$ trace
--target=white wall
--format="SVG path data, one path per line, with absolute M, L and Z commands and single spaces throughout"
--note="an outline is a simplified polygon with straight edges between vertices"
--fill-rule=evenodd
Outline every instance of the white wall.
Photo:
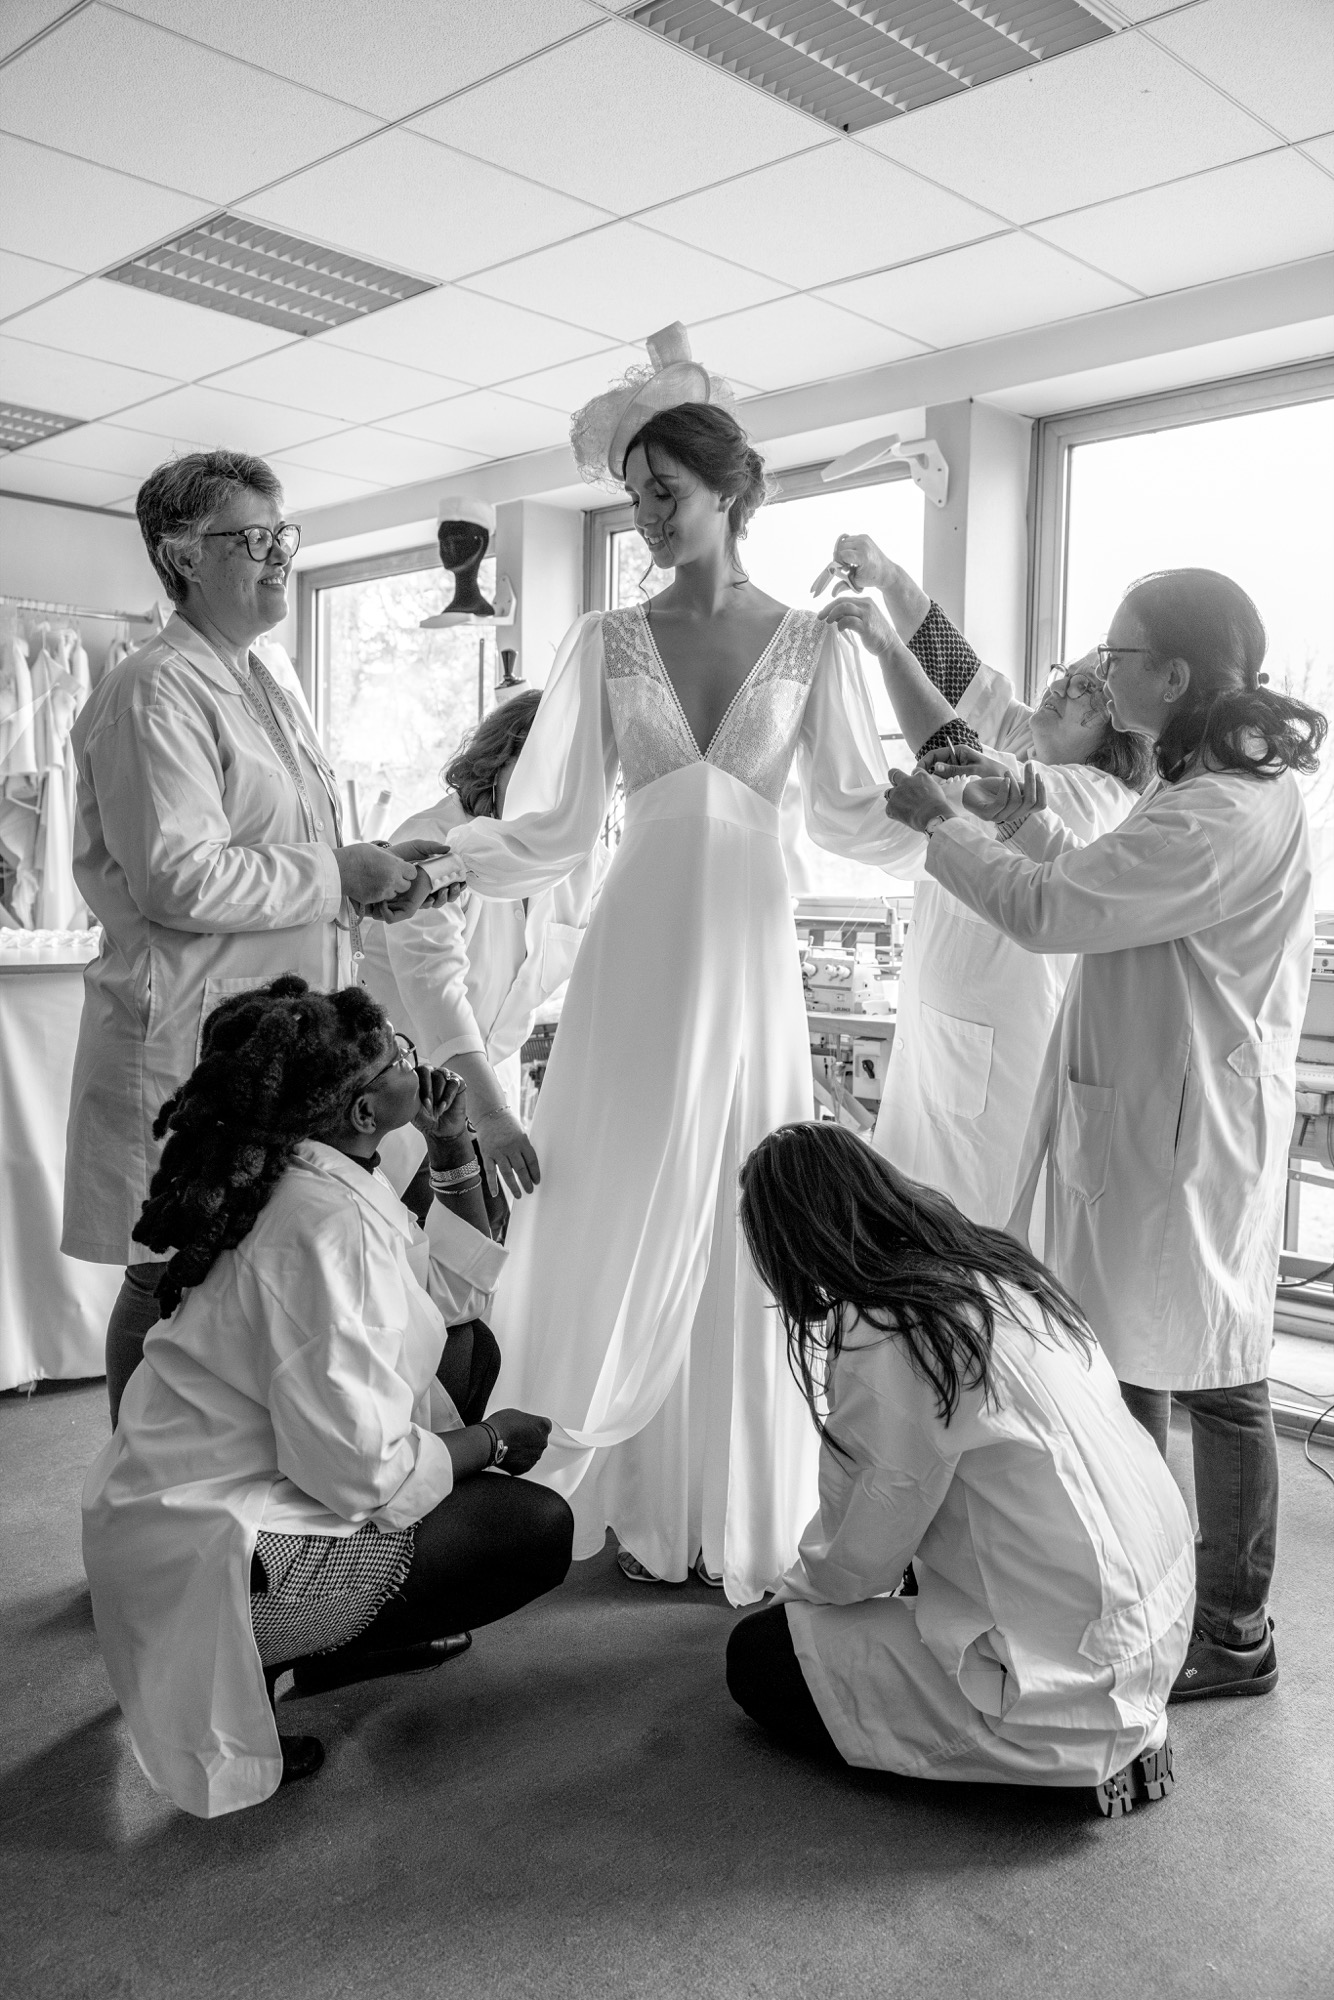
M 83 606 L 93 610 L 119 610 L 143 613 L 165 595 L 147 559 L 136 521 L 108 513 L 0 496 L 0 593 Z M 96 673 L 118 628 L 101 620 L 82 620 L 79 630 Z M 123 628 L 130 640 L 146 637 L 150 627 L 140 624 Z
M 544 687 L 560 641 L 582 609 L 584 514 L 530 500 L 502 503 L 497 510 L 496 555 L 498 576 L 507 574 L 519 598 L 514 628 L 497 630 L 498 649 L 515 648 L 519 655 L 517 670 L 533 688 Z
M 1028 571 L 1027 508 L 1032 421 L 983 403 L 965 401 L 926 408 L 926 435 L 936 440 L 949 466 L 948 498 L 942 509 L 928 501 L 925 511 L 923 584 L 986 662 L 1009 675 L 1021 696 L 1024 689 Z

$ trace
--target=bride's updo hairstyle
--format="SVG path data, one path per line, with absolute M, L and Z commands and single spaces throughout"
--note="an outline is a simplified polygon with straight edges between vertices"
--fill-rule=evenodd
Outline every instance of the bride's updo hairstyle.
M 652 468 L 655 447 L 686 468 L 712 492 L 729 500 L 728 519 L 731 549 L 746 533 L 752 517 L 768 496 L 770 488 L 763 460 L 734 416 L 716 403 L 687 403 L 654 414 L 635 435 L 626 450 L 626 462 L 636 446 L 643 448 Z
M 1308 774 L 1315 772 L 1328 724 L 1323 714 L 1295 698 L 1271 689 L 1261 669 L 1268 643 L 1263 622 L 1254 602 L 1236 581 L 1207 568 L 1184 568 L 1153 573 L 1131 585 L 1122 602 L 1132 613 L 1156 662 L 1182 658 L 1191 669 L 1188 687 L 1154 746 L 1157 769 L 1166 784 L 1178 783 L 1195 765 L 1271 778 L 1291 769 Z

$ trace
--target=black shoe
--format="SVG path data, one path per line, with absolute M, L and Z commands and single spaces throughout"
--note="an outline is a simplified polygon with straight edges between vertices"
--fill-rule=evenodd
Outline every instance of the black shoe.
M 471 1634 L 466 1632 L 393 1649 L 357 1650 L 354 1645 L 326 1655 L 310 1655 L 294 1664 L 292 1687 L 281 1699 L 303 1698 L 367 1680 L 432 1670 L 465 1653 L 472 1644 Z
M 1169 1702 L 1229 1696 L 1255 1696 L 1268 1694 L 1278 1682 L 1278 1667 L 1273 1635 L 1274 1626 L 1270 1618 L 1266 1638 L 1250 1649 L 1238 1650 L 1218 1644 L 1197 1629 L 1192 1634 L 1186 1658 L 1169 1695 Z
M 1170 1739 L 1166 1738 L 1157 1750 L 1147 1751 L 1093 1789 L 1098 1811 L 1105 1817 L 1118 1817 L 1130 1812 L 1135 1804 L 1155 1801 L 1166 1797 L 1174 1789 L 1173 1760 Z
M 309 1735 L 293 1736 L 279 1736 L 283 1762 L 282 1786 L 314 1775 L 322 1766 L 324 1759 L 324 1749 L 318 1738 Z

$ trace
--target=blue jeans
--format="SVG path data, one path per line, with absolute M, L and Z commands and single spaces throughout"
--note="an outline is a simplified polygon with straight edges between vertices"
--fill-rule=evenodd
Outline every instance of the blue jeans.
M 1267 1380 L 1229 1388 L 1165 1391 L 1121 1383 L 1121 1397 L 1166 1458 L 1171 1407 L 1174 1399 L 1187 1409 L 1191 1422 L 1196 1502 L 1199 1525 L 1195 1625 L 1210 1641 L 1238 1649 L 1251 1648 L 1267 1636 L 1267 1599 L 1275 1565 L 1279 1484 L 1277 1451 Z
M 126 1268 L 122 1285 L 109 1318 L 106 1337 L 106 1376 L 112 1426 L 116 1424 L 121 1397 L 131 1376 L 141 1361 L 145 1336 L 161 1316 L 156 1295 L 159 1282 L 166 1269 L 166 1260 L 134 1264 Z

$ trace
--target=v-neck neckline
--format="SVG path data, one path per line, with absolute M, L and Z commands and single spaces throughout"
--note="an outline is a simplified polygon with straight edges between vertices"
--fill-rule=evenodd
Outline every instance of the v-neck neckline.
M 654 659 L 670 694 L 678 715 L 698 761 L 706 762 L 745 693 L 772 651 L 794 611 L 791 607 L 785 610 L 771 637 L 737 688 L 726 710 L 716 726 L 705 748 L 701 748 L 666 665 L 653 633 L 646 606 L 638 606 L 639 612 Z

